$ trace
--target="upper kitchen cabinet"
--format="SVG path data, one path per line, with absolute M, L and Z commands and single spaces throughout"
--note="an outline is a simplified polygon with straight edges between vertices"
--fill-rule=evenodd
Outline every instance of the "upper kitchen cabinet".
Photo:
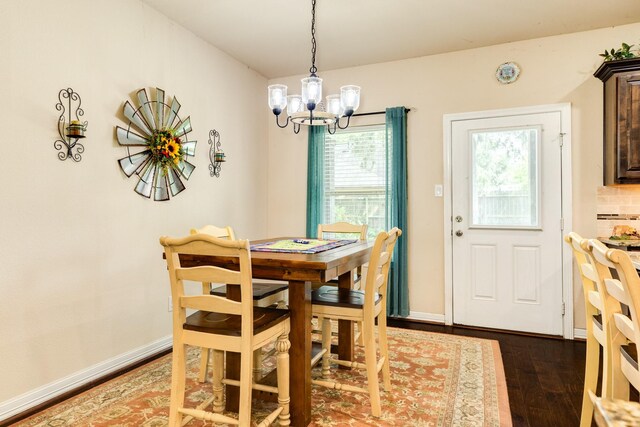
M 604 62 L 593 75 L 604 82 L 604 185 L 629 184 L 640 184 L 640 58 Z

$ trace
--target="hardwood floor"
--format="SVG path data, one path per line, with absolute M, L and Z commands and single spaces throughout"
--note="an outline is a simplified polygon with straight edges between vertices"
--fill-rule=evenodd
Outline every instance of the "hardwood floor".
M 389 319 L 389 326 L 497 340 L 500 344 L 500 349 L 503 359 L 511 412 L 514 427 L 574 427 L 579 425 L 584 374 L 585 352 L 585 342 L 523 335 L 432 324 L 395 319 Z

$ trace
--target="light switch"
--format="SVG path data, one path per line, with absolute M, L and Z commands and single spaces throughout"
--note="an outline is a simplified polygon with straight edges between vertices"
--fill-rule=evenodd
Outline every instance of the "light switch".
M 435 197 L 442 197 L 443 195 L 443 185 L 439 184 L 436 184 L 434 189 L 434 193 Z

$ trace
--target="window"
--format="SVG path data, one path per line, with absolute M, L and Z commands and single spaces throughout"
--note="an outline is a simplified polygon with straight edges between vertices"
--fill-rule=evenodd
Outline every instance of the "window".
M 345 222 L 368 225 L 368 237 L 373 238 L 381 231 L 386 229 L 386 191 L 388 171 L 388 151 L 386 141 L 386 126 L 382 125 L 351 127 L 342 131 L 338 130 L 334 135 L 325 134 L 324 165 L 324 178 L 323 223 Z
M 484 131 L 470 132 L 472 152 L 472 178 L 471 182 L 472 228 L 524 228 L 539 229 L 540 225 L 539 158 L 541 129 L 537 127 Z

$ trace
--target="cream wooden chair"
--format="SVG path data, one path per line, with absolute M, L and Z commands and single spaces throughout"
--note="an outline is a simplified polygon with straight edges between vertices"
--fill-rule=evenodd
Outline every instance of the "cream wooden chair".
M 605 248 L 598 240 L 592 239 L 589 242 L 589 247 L 596 261 L 600 264 L 616 271 L 618 278 L 607 278 L 604 282 L 608 294 L 620 303 L 628 307 L 628 313 L 621 310 L 613 313 L 609 338 L 609 343 L 611 350 L 611 383 L 612 391 L 607 398 L 629 400 L 629 385 L 633 386 L 636 390 L 640 390 L 640 376 L 636 349 L 640 342 L 640 280 L 637 272 L 627 252 L 616 249 Z
M 250 426 L 252 387 L 278 394 L 278 408 L 266 417 L 258 426 L 268 426 L 278 418 L 280 425 L 290 425 L 289 404 L 289 341 L 290 323 L 288 310 L 253 307 L 252 294 L 250 248 L 248 241 L 229 241 L 203 234 L 196 234 L 181 238 L 160 237 L 160 243 L 164 246 L 170 279 L 173 302 L 173 352 L 171 397 L 169 426 L 178 427 L 194 418 L 207 421 L 245 426 Z M 186 367 L 185 354 L 186 344 L 213 349 L 213 396 L 194 409 L 184 407 Z M 252 362 L 254 351 L 276 340 L 278 387 L 256 386 L 252 380 Z M 241 302 L 211 295 L 186 296 L 183 281 L 236 284 L 240 286 Z M 238 258 L 239 272 L 211 266 L 183 268 L 180 263 L 180 254 L 234 257 Z M 238 419 L 223 415 L 223 383 L 240 387 L 240 397 Z M 225 351 L 241 353 L 240 381 L 224 378 L 223 355 Z M 186 309 L 198 310 L 187 318 Z M 212 404 L 213 411 L 203 410 Z
M 594 408 L 590 393 L 596 393 L 598 384 L 600 352 L 602 348 L 602 362 L 603 370 L 601 391 L 603 396 L 611 394 L 611 353 L 610 348 L 607 344 L 607 337 L 610 324 L 611 313 L 620 308 L 619 304 L 608 295 L 604 286 L 604 281 L 611 278 L 610 270 L 605 266 L 597 263 L 593 255 L 589 252 L 588 241 L 574 231 L 565 236 L 565 241 L 571 246 L 578 269 L 581 275 L 586 315 L 586 357 L 582 407 L 580 427 L 591 427 Z M 597 246 L 604 246 L 598 241 Z
M 391 390 L 388 349 L 386 329 L 386 306 L 388 275 L 395 244 L 402 231 L 395 227 L 389 233 L 384 231 L 378 234 L 371 255 L 364 290 L 343 290 L 330 286 L 324 286 L 312 293 L 312 314 L 323 318 L 322 331 L 323 350 L 313 359 L 313 364 L 322 356 L 322 380 L 312 380 L 314 384 L 320 385 L 340 390 L 369 393 L 372 413 L 376 417 L 381 417 L 381 410 L 378 374 L 382 371 L 385 390 Z M 331 358 L 331 320 L 346 320 L 362 322 L 363 327 L 362 332 L 364 340 L 365 364 Z M 344 366 L 367 369 L 367 388 L 335 382 L 327 378 L 329 374 L 331 362 Z M 376 357 L 376 347 L 375 326 L 377 318 L 380 359 Z
M 263 283 L 253 282 L 252 288 L 253 304 L 260 307 L 267 307 L 276 304 L 278 308 L 287 308 L 285 294 L 288 289 L 288 283 L 284 282 Z M 235 234 L 231 226 L 219 227 L 212 225 L 206 225 L 199 229 L 193 228 L 190 230 L 190 234 L 204 234 L 228 240 L 236 240 Z M 201 364 L 199 374 L 199 382 L 205 382 L 210 361 L 210 350 L 206 348 L 202 348 L 201 355 Z M 226 297 L 226 284 L 212 289 L 211 283 L 206 283 L 202 283 L 203 294 L 209 294 L 221 297 Z M 262 374 L 262 350 L 258 350 L 254 356 L 254 364 L 253 375 L 255 381 L 259 380 Z M 274 349 L 266 354 L 272 356 Z
M 318 224 L 317 233 L 317 239 L 345 237 L 349 235 L 357 238 L 360 240 L 366 240 L 367 236 L 368 224 L 353 224 L 345 222 L 336 222 L 338 223 L 326 224 Z M 361 289 L 361 280 L 366 274 L 367 264 L 364 264 L 356 270 L 354 280 L 353 289 Z M 362 335 L 362 324 L 358 323 L 358 331 L 354 337 L 355 341 L 360 345 L 364 345 Z M 326 284 L 313 283 L 311 288 L 314 290 L 322 286 L 326 286 Z M 320 328 L 322 324 L 322 319 L 318 318 Z M 318 330 L 313 330 L 314 333 L 321 332 Z

